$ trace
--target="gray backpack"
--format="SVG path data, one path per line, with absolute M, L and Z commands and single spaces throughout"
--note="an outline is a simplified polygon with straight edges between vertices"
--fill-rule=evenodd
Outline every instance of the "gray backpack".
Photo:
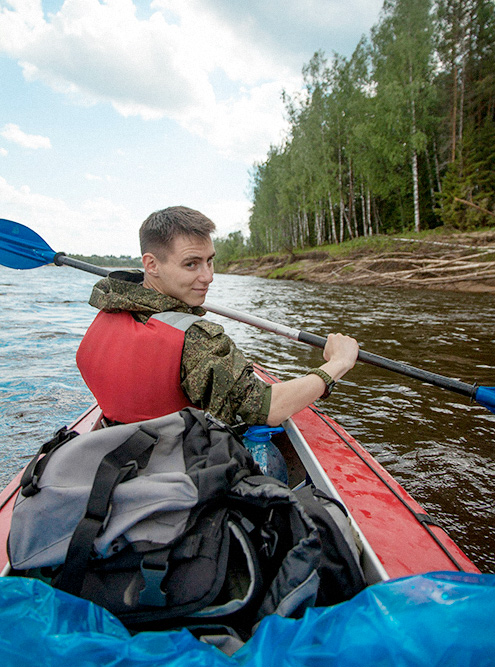
M 81 435 L 63 429 L 49 442 L 44 444 L 23 475 L 22 488 L 14 508 L 7 550 L 15 575 L 43 577 L 56 587 L 104 606 L 132 629 L 227 626 L 245 639 L 267 613 L 298 617 L 319 598 L 321 604 L 339 602 L 364 588 L 364 579 L 344 529 L 347 524 L 341 507 L 330 498 L 323 501 L 332 506 L 330 512 L 322 508 L 320 495 L 305 491 L 300 498 L 279 481 L 262 475 L 233 430 L 197 409 L 190 408 L 147 422 L 114 426 Z M 302 504 L 307 505 L 315 520 L 310 519 Z M 344 521 L 332 520 L 332 510 Z M 320 578 L 326 585 L 321 591 Z

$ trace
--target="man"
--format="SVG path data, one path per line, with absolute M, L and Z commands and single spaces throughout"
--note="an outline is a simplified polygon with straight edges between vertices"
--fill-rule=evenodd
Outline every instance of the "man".
M 144 273 L 117 271 L 95 285 L 90 301 L 100 312 L 86 334 L 77 353 L 77 363 L 83 377 L 109 420 L 127 423 L 158 417 L 191 405 L 208 411 L 225 422 L 234 424 L 238 415 L 246 424 L 266 424 L 275 426 L 316 400 L 327 395 L 335 382 L 354 366 L 359 351 L 355 339 L 339 334 L 329 334 L 323 354 L 325 363 L 302 377 L 268 386 L 256 377 L 251 365 L 219 325 L 201 319 L 206 310 L 201 308 L 213 278 L 214 247 L 211 238 L 215 227 L 213 222 L 197 211 L 179 205 L 150 214 L 139 230 Z

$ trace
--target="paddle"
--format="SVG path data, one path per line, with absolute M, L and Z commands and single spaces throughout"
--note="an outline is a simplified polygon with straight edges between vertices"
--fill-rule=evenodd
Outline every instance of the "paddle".
M 0 264 L 17 269 L 27 269 L 41 266 L 51 263 L 70 266 L 101 276 L 106 276 L 111 272 L 101 267 L 67 257 L 64 253 L 54 251 L 36 232 L 25 226 L 9 220 L 0 219 Z M 427 371 L 368 352 L 360 350 L 358 356 L 360 361 L 466 396 L 495 414 L 495 387 L 478 386 Z M 276 323 L 262 318 L 222 306 L 207 303 L 203 304 L 206 310 L 286 337 L 301 342 L 323 349 L 326 341 L 324 337 Z
M 15 269 L 30 269 L 53 263 L 59 266 L 63 264 L 102 276 L 108 276 L 109 270 L 99 267 L 68 257 L 62 252 L 57 253 L 33 230 L 19 223 L 4 219 L 0 219 L 0 264 Z
M 466 396 L 495 413 L 495 387 L 484 387 L 449 378 L 432 372 L 416 368 L 407 364 L 389 359 L 360 349 L 357 357 L 359 361 L 419 380 Z M 222 306 L 206 303 L 203 308 L 217 314 L 284 336 L 293 340 L 301 342 L 323 349 L 327 338 L 314 334 L 293 328 Z

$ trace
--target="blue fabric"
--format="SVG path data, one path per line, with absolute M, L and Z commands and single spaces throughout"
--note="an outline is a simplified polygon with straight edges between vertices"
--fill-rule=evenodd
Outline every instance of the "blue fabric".
M 308 610 L 300 621 L 271 616 L 263 621 L 252 639 L 232 657 L 228 657 L 214 647 L 199 642 L 186 630 L 179 632 L 141 633 L 132 637 L 118 620 L 100 607 L 55 590 L 38 580 L 11 578 L 0 579 L 0 663 L 3 667 L 78 667 L 82 666 L 117 667 L 297 667 L 405 666 L 486 667 L 495 665 L 495 575 L 434 573 L 378 584 L 363 591 L 352 600 L 331 608 Z
M 0 219 L 0 264 L 15 269 L 30 269 L 45 265 L 53 261 L 56 253 L 51 248 L 38 234 L 29 228 L 16 222 L 4 219 Z

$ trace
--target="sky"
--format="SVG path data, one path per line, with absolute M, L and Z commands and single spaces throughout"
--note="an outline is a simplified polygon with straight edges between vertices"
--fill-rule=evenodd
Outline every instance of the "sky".
M 302 86 L 301 69 L 319 49 L 330 59 L 335 52 L 350 57 L 360 39 L 377 21 L 383 0 L 0 0 L 0 217 L 30 226 L 58 252 L 139 256 L 138 231 L 141 223 L 152 211 L 179 204 L 200 210 L 216 223 L 219 238 L 239 230 L 248 236 L 251 172 L 254 164 L 265 160 L 270 146 L 282 142 L 286 126 L 281 91 L 294 95 Z

